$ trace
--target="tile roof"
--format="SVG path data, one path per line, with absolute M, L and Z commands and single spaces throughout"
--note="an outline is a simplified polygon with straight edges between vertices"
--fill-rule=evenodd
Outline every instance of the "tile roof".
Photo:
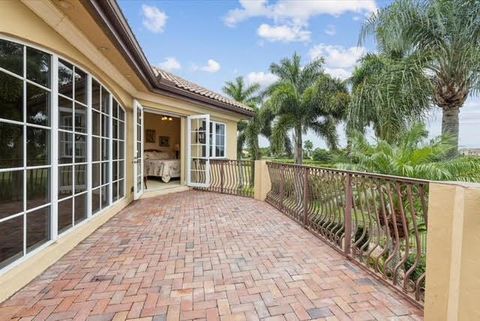
M 152 65 L 155 75 L 159 81 L 167 82 L 176 87 L 194 94 L 200 95 L 224 104 L 226 104 L 232 107 L 242 109 L 253 113 L 253 109 L 246 105 L 226 97 L 180 77 L 157 67 Z

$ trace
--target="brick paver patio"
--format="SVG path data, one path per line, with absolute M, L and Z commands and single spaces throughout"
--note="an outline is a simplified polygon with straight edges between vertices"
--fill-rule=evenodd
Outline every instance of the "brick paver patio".
M 40 276 L 0 306 L 0 320 L 169 320 L 392 320 L 422 320 L 422 312 L 370 277 L 294 222 L 267 204 L 247 198 L 195 191 L 190 191 L 137 201 L 118 214 Z

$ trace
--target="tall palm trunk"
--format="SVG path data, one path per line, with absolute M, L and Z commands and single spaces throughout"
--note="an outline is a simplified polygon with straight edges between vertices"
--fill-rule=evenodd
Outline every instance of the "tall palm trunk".
M 299 125 L 295 127 L 295 163 L 301 165 L 303 162 L 303 150 L 302 133 L 302 129 L 301 125 Z
M 442 135 L 448 136 L 452 138 L 452 143 L 454 147 L 448 155 L 453 157 L 458 154 L 459 130 L 459 113 L 460 109 L 457 107 L 442 107 L 443 112 L 442 117 Z

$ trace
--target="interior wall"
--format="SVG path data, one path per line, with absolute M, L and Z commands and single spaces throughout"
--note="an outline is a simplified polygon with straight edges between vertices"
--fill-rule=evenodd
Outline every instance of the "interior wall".
M 144 135 L 145 139 L 144 144 L 144 149 L 156 149 L 164 151 L 169 151 L 175 154 L 175 145 L 178 144 L 180 145 L 180 118 L 172 117 L 172 121 L 166 120 L 162 120 L 162 115 L 144 112 L 144 128 L 145 132 Z M 155 130 L 155 143 L 147 143 L 146 139 L 147 133 L 146 135 L 147 130 Z M 166 136 L 170 137 L 169 147 L 160 147 L 159 144 L 160 141 L 159 136 Z M 181 151 L 181 145 L 180 148 Z

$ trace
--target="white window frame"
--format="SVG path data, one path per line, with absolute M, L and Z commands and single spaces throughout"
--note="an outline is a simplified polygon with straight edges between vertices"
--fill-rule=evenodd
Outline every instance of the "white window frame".
M 24 46 L 23 57 L 23 66 L 24 74 L 21 76 L 0 67 L 0 71 L 23 81 L 44 89 L 50 92 L 50 126 L 31 124 L 26 121 L 26 85 L 23 92 L 24 108 L 22 121 L 3 119 L 1 122 L 23 126 L 23 166 L 0 169 L 0 172 L 23 171 L 23 211 L 0 219 L 0 223 L 21 216 L 25 216 L 34 211 L 50 206 L 50 231 L 49 240 L 26 252 L 26 218 L 23 224 L 23 255 L 12 261 L 0 269 L 0 276 L 6 273 L 23 262 L 40 253 L 46 248 L 62 238 L 76 230 L 81 226 L 88 223 L 92 218 L 91 204 L 92 192 L 92 109 L 91 84 L 93 78 L 110 93 L 110 111 L 109 120 L 110 124 L 109 143 L 110 147 L 109 154 L 110 172 L 112 171 L 112 150 L 111 146 L 113 141 L 111 103 L 113 97 L 117 102 L 119 107 L 123 112 L 124 139 L 123 158 L 119 158 L 118 161 L 123 161 L 123 178 L 115 180 L 118 184 L 123 179 L 123 196 L 114 201 L 110 201 L 108 206 L 100 209 L 95 216 L 100 216 L 115 204 L 127 198 L 126 176 L 127 140 L 128 121 L 127 112 L 118 99 L 107 86 L 94 77 L 90 69 L 50 50 L 32 43 L 13 37 L 0 34 L 0 40 L 9 41 Z M 87 195 L 87 218 L 58 235 L 57 231 L 58 221 L 58 174 L 59 170 L 58 153 L 59 124 L 58 113 L 58 62 L 59 58 L 79 68 L 86 73 L 87 81 L 87 129 L 86 133 L 87 157 L 86 169 L 87 173 L 87 191 L 72 195 Z M 26 136 L 27 126 L 50 130 L 50 165 L 27 166 Z M 47 167 L 50 171 L 50 200 L 45 204 L 27 210 L 26 205 L 27 181 L 27 171 L 31 169 L 42 169 Z M 27 47 L 41 51 L 51 56 L 50 75 L 50 88 L 45 87 L 30 80 L 26 79 L 26 57 Z M 109 178 L 109 199 L 111 200 L 113 181 L 112 172 Z
M 211 129 L 210 133 L 211 137 L 209 149 L 211 146 L 211 151 L 210 158 L 213 159 L 226 159 L 227 157 L 227 127 L 226 123 L 221 122 L 217 121 L 210 121 L 212 131 Z M 216 125 L 223 125 L 224 127 L 224 146 L 223 144 L 224 150 L 224 155 L 222 156 L 217 156 L 216 153 Z

